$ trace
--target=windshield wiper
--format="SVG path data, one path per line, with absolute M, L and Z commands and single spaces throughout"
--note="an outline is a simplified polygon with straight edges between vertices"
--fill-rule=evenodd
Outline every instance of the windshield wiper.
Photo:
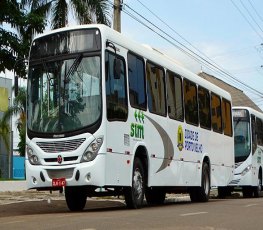
M 65 78 L 65 82 L 68 82 L 68 80 L 70 76 L 71 75 L 75 72 L 81 61 L 83 57 L 82 53 L 81 55 L 80 53 L 76 58 L 73 63 L 70 67 L 67 73 Z

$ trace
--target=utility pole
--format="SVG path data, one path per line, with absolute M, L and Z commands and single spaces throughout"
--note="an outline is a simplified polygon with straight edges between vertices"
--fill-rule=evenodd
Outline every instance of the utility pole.
M 121 12 L 122 4 L 122 0 L 114 0 L 114 7 L 113 5 L 114 11 L 114 20 L 113 29 L 119 32 L 121 32 Z

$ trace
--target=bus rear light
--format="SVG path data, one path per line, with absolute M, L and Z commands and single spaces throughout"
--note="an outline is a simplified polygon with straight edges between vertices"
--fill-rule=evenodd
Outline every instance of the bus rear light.
M 107 148 L 107 152 L 112 152 L 112 149 L 111 148 Z

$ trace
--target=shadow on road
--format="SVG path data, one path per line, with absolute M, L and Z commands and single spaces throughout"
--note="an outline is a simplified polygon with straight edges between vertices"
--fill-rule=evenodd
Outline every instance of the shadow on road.
M 0 217 L 10 217 L 28 215 L 50 214 L 67 213 L 71 213 L 68 208 L 65 200 L 52 200 L 48 202 L 46 199 L 41 201 L 28 201 L 10 204 L 0 205 Z M 124 200 L 117 201 L 119 200 L 87 200 L 85 208 L 82 212 L 93 212 L 112 211 L 116 211 L 128 209 L 123 201 Z M 191 202 L 187 200 L 180 201 L 172 199 L 167 199 L 163 205 L 152 205 L 150 206 L 145 203 L 143 208 L 162 207 L 174 205 L 182 205 L 191 204 Z

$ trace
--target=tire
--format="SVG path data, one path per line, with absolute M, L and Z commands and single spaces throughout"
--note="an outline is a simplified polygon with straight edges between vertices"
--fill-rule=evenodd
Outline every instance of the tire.
M 65 187 L 65 196 L 67 205 L 70 211 L 82 211 L 84 208 L 86 204 L 87 195 L 86 194 L 82 187 Z
M 190 188 L 190 192 L 189 190 L 191 201 L 194 202 L 206 202 L 209 200 L 210 192 L 210 172 L 208 164 L 204 162 L 203 165 L 202 170 L 202 174 L 201 187 L 194 187 Z
M 124 194 L 127 207 L 131 209 L 137 209 L 142 207 L 143 205 L 144 196 L 145 192 L 145 175 L 143 166 L 141 161 L 139 158 L 135 158 L 133 167 L 132 180 L 132 185 L 133 186 L 124 188 Z
M 262 180 L 261 175 L 259 175 L 258 180 L 258 186 L 254 187 L 254 197 L 257 198 L 259 197 L 262 189 Z
M 147 188 L 145 194 L 146 200 L 149 205 L 160 205 L 164 203 L 166 195 L 166 192 L 160 189 L 154 188 Z

